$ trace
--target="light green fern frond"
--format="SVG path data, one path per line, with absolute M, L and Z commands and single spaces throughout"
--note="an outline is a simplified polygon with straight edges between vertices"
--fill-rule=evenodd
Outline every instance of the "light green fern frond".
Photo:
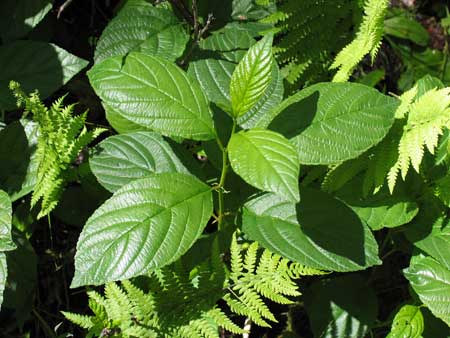
M 352 42 L 339 52 L 330 68 L 338 70 L 333 79 L 334 82 L 343 82 L 347 81 L 356 65 L 362 60 L 365 55 L 370 54 L 373 61 L 381 44 L 381 40 L 383 35 L 384 23 L 384 19 L 390 0 L 366 0 L 364 7 L 364 16 L 358 32 L 355 39 Z
M 93 318 L 95 317 L 91 316 L 83 315 L 74 313 L 66 312 L 63 311 L 62 314 L 71 322 L 85 329 L 91 329 L 94 325 Z
M 73 116 L 74 105 L 63 106 L 63 97 L 59 98 L 48 108 L 42 103 L 37 92 L 27 96 L 21 89 L 19 84 L 12 81 L 9 86 L 17 99 L 18 105 L 24 107 L 25 111 L 24 116 L 32 112 L 32 117 L 39 125 L 39 135 L 36 155 L 39 163 L 37 175 L 37 182 L 34 188 L 31 203 L 32 208 L 41 201 L 38 219 L 48 214 L 56 207 L 65 186 L 72 178 L 71 172 L 72 164 L 82 149 L 86 146 L 105 130 L 98 128 L 88 132 L 85 127 L 86 113 L 78 116 Z
M 450 127 L 450 88 L 439 89 L 435 89 L 428 91 L 411 104 L 406 124 L 398 146 L 398 159 L 388 174 L 388 185 L 391 192 L 393 191 L 399 171 L 404 180 L 411 165 L 417 173 L 424 155 L 425 146 L 432 155 L 438 143 L 439 136 L 442 134 L 444 127 Z

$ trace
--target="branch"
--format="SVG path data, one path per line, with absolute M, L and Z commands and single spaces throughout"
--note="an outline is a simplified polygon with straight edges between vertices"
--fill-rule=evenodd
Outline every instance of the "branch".
M 184 18 L 191 26 L 195 28 L 196 22 L 193 15 L 192 15 L 186 7 L 183 1 L 184 0 L 168 0 L 172 5 L 178 9 Z

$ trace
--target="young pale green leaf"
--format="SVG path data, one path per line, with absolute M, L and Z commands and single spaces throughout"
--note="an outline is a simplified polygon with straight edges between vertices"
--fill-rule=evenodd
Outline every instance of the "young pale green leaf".
M 305 293 L 305 306 L 311 325 L 314 337 L 327 338 L 358 338 L 365 337 L 370 327 L 375 321 L 377 317 L 378 304 L 376 295 L 373 289 L 369 287 L 364 279 L 360 275 L 354 274 L 348 274 L 341 276 L 336 276 L 335 278 L 323 279 L 314 283 Z
M 68 81 L 89 63 L 85 60 L 81 59 L 54 45 L 49 43 L 27 40 L 21 40 L 0 46 L 0 63 L 2 70 L 0 73 L 0 110 L 12 110 L 17 108 L 16 101 L 8 87 L 9 82 L 12 80 L 19 82 L 25 92 L 31 92 L 37 89 L 42 99 L 46 98 Z
M 161 58 L 131 51 L 125 58 L 118 56 L 109 58 L 94 66 L 88 73 L 91 84 L 104 103 L 127 120 L 165 135 L 200 140 L 213 139 L 215 134 L 212 117 L 208 102 L 197 81 L 190 78 L 182 70 L 172 63 Z
M 303 90 L 284 101 L 274 114 L 276 116 L 268 127 L 282 134 L 291 140 L 296 147 L 301 164 L 332 164 L 355 158 L 381 141 L 386 135 L 393 124 L 395 111 L 399 103 L 397 99 L 386 96 L 374 89 L 357 83 L 319 83 Z
M 173 12 L 167 9 L 159 7 L 155 7 L 151 4 L 143 0 L 127 2 L 114 19 L 109 22 L 102 34 L 99 40 L 96 48 L 94 58 L 96 64 L 111 56 L 123 56 L 132 51 L 140 51 L 146 54 L 159 56 L 173 61 L 181 55 L 189 38 L 182 25 Z
M 0 189 L 0 251 L 7 251 L 12 250 L 16 247 L 12 240 L 11 235 L 12 210 L 11 200 L 6 192 Z
M 281 135 L 271 131 L 254 129 L 233 134 L 228 145 L 228 152 L 231 165 L 234 171 L 248 183 L 253 186 L 264 191 L 273 192 L 293 201 L 299 201 L 298 178 L 300 166 L 298 160 L 295 148 Z
M 349 207 L 326 193 L 303 187 L 300 191 L 301 201 L 297 205 L 275 194 L 266 194 L 249 201 L 245 205 L 242 220 L 243 231 L 253 240 L 258 241 L 262 246 L 291 260 L 317 269 L 335 271 L 357 271 L 381 263 L 378 257 L 378 247 L 374 237 L 368 228 Z
M 418 295 L 420 299 L 430 310 L 435 316 L 443 320 L 446 324 L 450 326 L 450 271 L 431 257 L 420 256 L 412 258 L 410 267 L 404 270 L 404 275 L 409 281 L 413 289 Z
M 143 274 L 173 262 L 188 250 L 201 234 L 212 213 L 213 206 L 211 188 L 192 176 L 179 173 L 160 173 L 133 181 L 120 189 L 89 218 L 79 238 L 75 260 L 75 274 L 71 287 L 91 284 L 97 285 L 112 281 L 126 279 Z
M 386 338 L 402 338 L 406 337 L 411 338 L 421 338 L 424 330 L 424 321 L 423 316 L 421 312 L 420 307 L 411 305 L 403 305 L 400 309 L 395 316 L 392 325 L 390 332 Z
M 268 35 L 251 47 L 235 69 L 232 75 L 230 85 L 230 93 L 232 112 L 233 116 L 238 117 L 249 111 L 259 100 L 263 96 L 271 81 L 272 65 L 273 61 L 272 50 L 273 35 Z
M 177 157 L 169 145 L 159 134 L 152 132 L 135 132 L 110 137 L 101 142 L 96 148 L 89 160 L 90 167 L 100 184 L 110 191 L 113 192 L 133 180 L 147 176 L 152 173 L 173 172 L 189 173 L 182 163 Z
M 3 291 L 4 293 L 7 277 L 7 272 L 8 274 L 7 268 L 7 264 L 6 257 L 5 253 L 1 252 L 0 253 L 0 309 L 3 302 Z

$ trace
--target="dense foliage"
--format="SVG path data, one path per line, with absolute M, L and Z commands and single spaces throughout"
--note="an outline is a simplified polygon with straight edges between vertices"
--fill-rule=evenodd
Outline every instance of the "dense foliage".
M 265 0 L 202 1 L 198 0 L 49 1 L 9 0 L 0 3 L 0 112 L 0 328 L 4 337 L 207 337 L 450 338 L 450 73 L 449 58 L 450 9 L 444 1 L 339 0 L 335 1 Z

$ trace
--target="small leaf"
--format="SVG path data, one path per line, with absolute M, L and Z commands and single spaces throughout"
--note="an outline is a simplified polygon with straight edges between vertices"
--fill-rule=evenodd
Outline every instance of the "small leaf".
M 160 135 L 153 132 L 135 132 L 110 137 L 101 142 L 96 148 L 89 161 L 91 170 L 97 178 L 100 184 L 110 191 L 113 192 L 133 180 L 147 176 L 152 173 L 173 172 L 189 173 L 174 153 L 169 145 Z
M 177 17 L 169 10 L 164 8 L 156 7 L 147 2 L 143 1 L 128 1 L 114 19 L 109 22 L 102 34 L 98 42 L 95 52 L 94 61 L 98 63 L 111 56 L 123 56 L 132 51 L 140 51 L 146 54 L 158 56 L 174 61 L 182 54 L 189 37 L 185 31 Z
M 411 305 L 403 305 L 400 309 L 395 316 L 392 325 L 390 332 L 386 338 L 421 338 L 424 330 L 424 320 L 421 312 L 419 307 Z
M 231 78 L 230 87 L 230 92 L 232 111 L 233 117 L 238 117 L 249 111 L 258 101 L 264 94 L 271 81 L 271 73 L 273 60 L 272 49 L 273 35 L 267 35 L 260 41 L 251 47 L 235 69 Z
M 9 82 L 13 80 L 20 83 L 24 91 L 27 92 L 38 90 L 42 99 L 46 98 L 66 83 L 76 74 L 86 66 L 88 62 L 69 53 L 61 48 L 49 43 L 27 40 L 21 40 L 0 46 L 0 64 L 2 68 L 2 72 L 0 72 L 0 110 L 11 110 L 16 109 L 16 101 L 8 87 Z
M 113 109 L 115 113 L 130 121 L 147 129 L 151 129 L 164 135 L 187 138 L 198 140 L 208 140 L 214 138 L 214 132 L 212 116 L 208 102 L 197 81 L 190 78 L 182 70 L 172 63 L 161 58 L 134 52 L 124 58 L 117 56 L 109 58 L 94 66 L 88 73 L 90 81 L 95 91 L 105 103 L 105 107 Z
M 231 165 L 234 171 L 248 183 L 257 188 L 266 191 L 273 192 L 293 201 L 299 201 L 298 178 L 300 168 L 295 149 L 282 135 L 271 131 L 254 129 L 244 132 L 233 134 L 228 145 L 229 157 Z
M 75 275 L 72 283 L 72 287 L 90 284 L 99 285 L 107 282 L 126 279 L 146 273 L 175 261 L 191 247 L 201 234 L 212 213 L 212 189 L 193 176 L 177 173 L 161 173 L 133 181 L 116 191 L 88 220 L 79 238 L 75 260 Z
M 409 281 L 413 289 L 418 295 L 420 299 L 430 310 L 435 316 L 443 320 L 446 324 L 450 326 L 450 271 L 444 267 L 431 257 L 419 256 L 412 258 L 410 267 L 404 270 L 404 275 Z
M 370 266 L 377 265 L 381 263 L 378 257 L 378 246 L 371 232 L 352 210 L 340 201 L 323 192 L 303 187 L 300 191 L 301 199 L 300 203 L 296 205 L 290 201 L 271 193 L 254 198 L 245 204 L 242 219 L 242 229 L 251 239 L 257 241 L 264 247 L 282 256 L 299 263 L 316 269 L 332 271 L 353 271 L 362 270 Z
M 394 121 L 394 114 L 399 102 L 395 99 L 382 94 L 372 88 L 356 83 L 319 83 L 303 90 L 287 99 L 282 103 L 274 114 L 275 118 L 269 126 L 269 129 L 279 132 L 289 139 L 296 146 L 301 164 L 334 164 L 357 157 L 365 151 L 379 143 L 387 134 Z

